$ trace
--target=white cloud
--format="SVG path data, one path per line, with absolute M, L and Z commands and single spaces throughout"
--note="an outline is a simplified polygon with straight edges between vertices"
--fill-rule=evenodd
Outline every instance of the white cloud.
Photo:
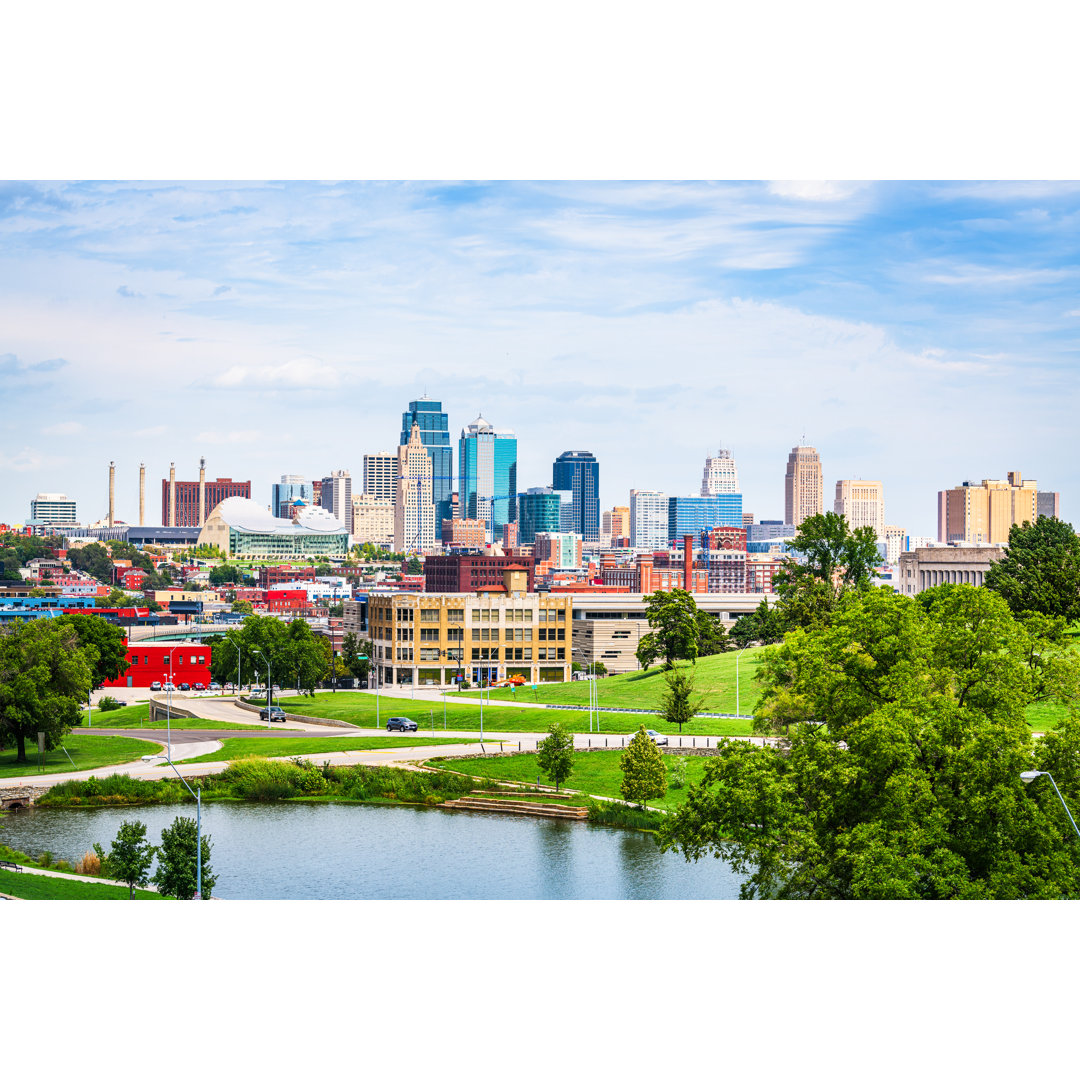
M 769 192 L 781 197 L 801 200 L 831 202 L 841 201 L 849 198 L 868 186 L 868 182 L 852 181 L 812 181 L 775 181 L 768 184 Z
M 69 421 L 54 424 L 42 429 L 42 434 L 49 436 L 68 436 L 81 434 L 86 431 L 85 426 L 77 421 Z
M 319 390 L 336 386 L 339 381 L 339 373 L 334 367 L 320 360 L 304 358 L 285 361 L 279 364 L 259 367 L 235 365 L 213 379 L 212 384 L 221 388 L 258 387 L 314 389 Z

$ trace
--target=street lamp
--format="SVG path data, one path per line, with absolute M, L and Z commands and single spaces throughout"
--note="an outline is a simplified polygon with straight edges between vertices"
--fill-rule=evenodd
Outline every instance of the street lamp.
M 269 658 L 257 647 L 252 647 L 252 651 L 262 656 L 267 665 L 268 678 L 267 679 L 267 717 L 268 731 L 270 728 L 271 722 L 270 713 L 270 709 L 272 702 L 272 692 L 270 663 Z
M 169 670 L 167 686 L 167 730 L 168 762 L 172 765 L 171 750 L 171 697 L 174 684 L 173 675 L 172 655 L 180 645 L 175 645 L 169 651 Z
M 202 864 L 201 853 L 201 784 L 195 792 L 176 768 L 170 757 L 168 763 L 189 792 L 196 798 L 197 810 L 197 830 L 196 847 L 197 877 L 195 898 L 202 899 L 201 888 L 201 868 Z
M 1074 830 L 1080 838 L 1080 828 L 1078 828 L 1074 819 L 1052 776 L 1049 772 L 1033 770 L 1020 773 L 1021 779 L 1026 783 L 1030 783 L 1039 777 L 1044 776 L 1048 777 L 1059 799 Z

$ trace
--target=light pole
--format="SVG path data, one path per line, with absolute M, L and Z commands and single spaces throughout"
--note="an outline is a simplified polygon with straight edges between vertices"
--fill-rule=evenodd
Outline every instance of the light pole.
M 167 686 L 167 732 L 168 760 L 170 765 L 172 764 L 171 751 L 171 697 L 174 683 L 173 680 L 173 672 L 172 657 L 175 650 L 180 645 L 175 645 L 169 651 L 169 670 Z
M 738 651 L 736 661 L 736 716 L 741 715 L 740 705 L 739 684 L 739 661 L 741 658 L 741 652 L 750 647 L 749 644 Z
M 170 757 L 168 763 L 189 792 L 196 798 L 197 810 L 197 827 L 196 850 L 197 874 L 196 891 L 193 899 L 202 899 L 201 892 L 201 867 L 202 863 L 201 854 L 201 785 L 194 793 L 190 786 L 176 768 Z
M 262 656 L 267 665 L 268 678 L 267 681 L 267 719 L 268 731 L 270 728 L 271 723 L 270 714 L 270 708 L 272 703 L 271 676 L 270 662 L 268 657 L 264 654 L 262 654 L 259 648 L 253 646 L 252 651 Z
M 1048 777 L 1058 797 L 1075 832 L 1080 838 L 1080 828 L 1078 828 L 1066 803 L 1052 776 L 1049 772 L 1032 770 L 1023 772 L 1019 775 L 1025 783 L 1030 783 L 1039 777 L 1044 776 Z

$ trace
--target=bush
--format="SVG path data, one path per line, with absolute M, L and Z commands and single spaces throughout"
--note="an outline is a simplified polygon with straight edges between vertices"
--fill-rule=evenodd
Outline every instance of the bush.
M 123 703 L 116 699 L 110 696 L 103 696 L 97 704 L 98 709 L 103 712 L 113 711 L 123 708 Z
M 592 823 L 656 832 L 664 821 L 664 815 L 657 811 L 645 811 L 614 802 L 600 802 L 596 800 L 588 800 L 588 820 Z
M 41 853 L 37 861 L 40 866 L 44 868 L 47 868 L 51 866 L 53 857 L 50 851 L 46 850 Z
M 687 770 L 687 766 L 686 757 L 679 755 L 671 755 L 668 764 L 668 786 L 672 789 L 680 789 L 686 786 Z
M 101 872 L 101 858 L 94 852 L 90 851 L 86 851 L 82 857 L 76 861 L 74 868 L 77 873 L 90 876 L 100 876 Z

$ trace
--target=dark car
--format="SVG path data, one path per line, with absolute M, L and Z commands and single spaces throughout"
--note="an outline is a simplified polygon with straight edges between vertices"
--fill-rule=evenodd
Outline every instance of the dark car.
M 186 682 L 180 684 L 179 689 L 181 691 L 190 691 L 190 685 Z
M 406 717 L 398 716 L 388 718 L 386 726 L 386 730 L 413 731 L 418 731 L 418 724 L 414 721 Z
M 283 709 L 279 706 L 275 705 L 260 709 L 259 716 L 260 720 L 265 720 L 285 722 L 287 718 Z

